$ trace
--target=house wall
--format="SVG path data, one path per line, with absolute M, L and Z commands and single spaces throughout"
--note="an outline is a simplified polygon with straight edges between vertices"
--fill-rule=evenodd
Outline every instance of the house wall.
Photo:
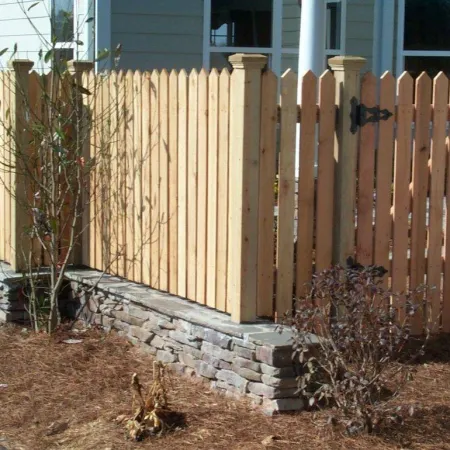
M 29 59 L 35 62 L 34 70 L 42 71 L 49 71 L 49 65 L 39 60 L 40 49 L 44 52 L 51 47 L 49 43 L 51 39 L 51 25 L 50 21 L 51 11 L 51 0 L 44 0 L 38 3 L 34 0 L 0 0 L 0 50 L 8 48 L 7 52 L 0 58 L 0 69 L 7 67 L 7 61 L 11 58 L 15 44 L 17 44 L 17 51 L 13 57 L 17 59 Z M 92 47 L 92 25 L 86 22 L 90 14 L 88 6 L 91 0 L 78 0 L 78 11 L 76 28 L 78 32 L 77 40 L 83 42 L 83 45 L 76 45 L 74 49 L 75 59 L 92 59 L 93 54 Z
M 346 55 L 365 57 L 368 60 L 365 70 L 372 70 L 373 66 L 373 45 L 374 29 L 375 7 L 375 0 L 347 0 L 346 40 L 346 44 L 345 51 Z
M 111 22 L 112 46 L 113 50 L 118 44 L 122 44 L 122 52 L 119 67 L 125 69 L 183 69 L 201 68 L 202 64 L 203 42 L 203 0 L 153 0 L 149 1 L 135 0 L 111 0 L 111 7 L 112 13 Z
M 44 40 L 50 40 L 50 33 L 51 29 L 47 2 L 41 2 L 29 11 L 26 11 L 35 1 L 0 0 L 0 51 L 5 48 L 9 49 L 0 59 L 0 69 L 5 67 L 13 52 L 14 45 L 17 44 L 17 51 L 14 57 L 22 59 L 30 59 L 34 61 L 38 61 L 38 53 L 40 49 L 45 47 Z M 33 28 L 35 27 L 40 31 L 38 32 Z

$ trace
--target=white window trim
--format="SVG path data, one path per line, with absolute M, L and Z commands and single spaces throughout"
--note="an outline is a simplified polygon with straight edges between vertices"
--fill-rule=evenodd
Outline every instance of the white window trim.
M 275 74 L 281 75 L 281 62 L 283 54 L 291 54 L 298 55 L 299 48 L 292 48 L 282 47 L 282 28 L 283 6 L 283 0 L 273 0 L 272 46 L 268 48 L 262 47 L 215 47 L 210 45 L 211 15 L 211 0 L 204 0 L 203 33 L 203 66 L 206 70 L 210 70 L 210 57 L 211 53 L 264 53 L 269 55 L 271 67 Z M 328 57 L 341 55 L 345 55 L 346 44 L 347 6 L 347 0 L 326 0 L 327 4 L 336 1 L 341 1 L 341 24 L 340 49 L 326 49 L 324 54 Z

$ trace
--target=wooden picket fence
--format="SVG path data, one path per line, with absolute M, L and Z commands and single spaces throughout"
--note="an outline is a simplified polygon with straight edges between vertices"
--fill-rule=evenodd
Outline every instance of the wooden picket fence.
M 91 95 L 83 97 L 92 119 L 86 158 L 97 161 L 90 183 L 92 201 L 83 221 L 84 232 L 80 257 L 75 262 L 159 289 L 231 314 L 236 321 L 253 320 L 256 316 L 279 317 L 292 307 L 293 297 L 302 295 L 313 275 L 352 254 L 363 265 L 378 264 L 389 270 L 384 283 L 398 293 L 424 283 L 433 287 L 431 320 L 439 322 L 444 331 L 450 331 L 450 265 L 444 263 L 450 258 L 449 222 L 445 219 L 450 206 L 449 147 L 449 80 L 442 73 L 432 80 L 424 73 L 415 82 L 406 72 L 397 79 L 388 73 L 379 79 L 369 72 L 360 80 L 358 67 L 349 79 L 345 66 L 342 73 L 326 71 L 319 79 L 309 72 L 302 80 L 301 105 L 297 105 L 297 74 L 288 70 L 280 79 L 270 70 L 261 71 L 262 60 L 243 59 L 234 64 L 234 72 L 178 71 L 83 73 L 79 80 Z M 11 263 L 11 200 L 8 196 L 8 173 L 0 190 L 0 202 L 5 211 L 0 221 L 0 259 Z M 351 132 L 350 98 L 354 97 L 367 107 L 390 111 L 384 120 L 366 123 Z M 6 87 L 8 73 L 0 73 L 0 86 Z M 0 101 L 8 104 L 5 87 Z M 423 323 L 414 323 L 416 333 L 421 331 Z M 6 120 L 5 108 L 0 107 L 1 120 Z M 2 136 L 7 146 L 8 138 L 3 128 Z M 296 172 L 296 152 L 300 163 Z

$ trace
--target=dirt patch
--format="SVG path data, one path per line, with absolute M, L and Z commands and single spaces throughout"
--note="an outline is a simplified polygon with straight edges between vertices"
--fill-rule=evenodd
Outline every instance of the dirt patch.
M 138 352 L 126 341 L 115 334 L 106 335 L 96 329 L 81 333 L 60 332 L 50 339 L 45 335 L 35 335 L 10 327 L 0 327 L 0 387 L 0 403 L 0 448 L 30 450 L 53 449 L 86 450 L 123 450 L 140 448 L 177 449 L 221 449 L 234 450 L 315 448 L 320 449 L 391 449 L 404 447 L 420 449 L 450 449 L 450 363 L 434 362 L 418 366 L 415 380 L 409 385 L 402 401 L 421 406 L 416 416 L 410 419 L 405 427 L 388 431 L 382 436 L 350 439 L 325 427 L 318 427 L 313 424 L 314 413 L 308 412 L 269 418 L 254 410 L 245 401 L 233 401 L 211 392 L 208 386 L 195 380 L 172 376 L 172 388 L 169 400 L 173 409 L 185 414 L 187 426 L 161 438 L 153 438 L 143 443 L 135 443 L 126 440 L 123 426 L 115 423 L 113 419 L 122 414 L 130 414 L 131 397 L 130 384 L 131 374 L 138 372 L 142 382 L 151 382 L 152 358 Z M 81 343 L 65 344 L 66 339 L 82 340 Z M 318 414 L 326 417 L 326 412 Z

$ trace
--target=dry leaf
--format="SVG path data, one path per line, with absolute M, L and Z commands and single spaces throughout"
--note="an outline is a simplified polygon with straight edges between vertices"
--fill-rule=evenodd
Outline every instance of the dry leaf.
M 83 342 L 82 340 L 78 339 L 69 339 L 61 341 L 64 343 L 71 344 L 78 344 Z
M 46 436 L 50 436 L 58 434 L 63 432 L 68 429 L 69 425 L 68 422 L 53 422 L 48 428 L 46 434 Z

